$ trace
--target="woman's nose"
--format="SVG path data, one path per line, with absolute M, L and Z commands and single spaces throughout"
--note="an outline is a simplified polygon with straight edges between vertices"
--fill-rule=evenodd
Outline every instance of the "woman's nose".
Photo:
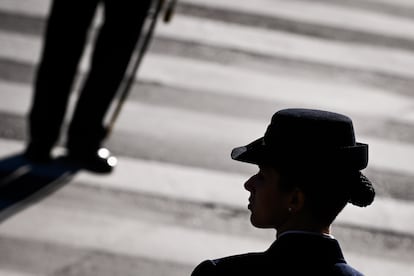
M 252 176 L 245 182 L 244 187 L 247 191 L 251 191 L 253 188 L 253 184 L 255 175 Z

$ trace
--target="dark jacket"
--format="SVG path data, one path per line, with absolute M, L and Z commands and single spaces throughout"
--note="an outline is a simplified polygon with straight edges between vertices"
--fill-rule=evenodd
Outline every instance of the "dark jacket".
M 231 256 L 215 260 L 207 260 L 198 265 L 193 271 L 192 276 L 206 276 L 255 275 L 253 276 L 271 275 L 275 276 L 286 275 L 290 276 L 295 275 L 335 275 L 333 276 L 348 275 L 361 276 L 362 274 L 350 266 L 346 263 L 339 244 L 335 239 L 318 235 L 299 233 L 287 233 L 277 239 L 267 251 L 259 253 L 250 253 L 239 255 Z

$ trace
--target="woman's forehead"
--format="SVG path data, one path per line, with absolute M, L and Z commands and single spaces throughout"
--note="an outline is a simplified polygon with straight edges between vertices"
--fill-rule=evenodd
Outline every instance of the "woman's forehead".
M 274 166 L 270 164 L 262 163 L 264 164 L 258 164 L 259 169 L 272 169 L 276 170 L 278 169 Z
M 259 164 L 261 165 L 258 165 L 259 170 L 263 172 L 274 173 L 275 173 L 279 174 L 279 170 L 275 167 L 270 165 L 263 164 Z
M 266 169 L 270 168 L 270 165 L 264 164 L 258 164 L 258 168 L 261 169 Z

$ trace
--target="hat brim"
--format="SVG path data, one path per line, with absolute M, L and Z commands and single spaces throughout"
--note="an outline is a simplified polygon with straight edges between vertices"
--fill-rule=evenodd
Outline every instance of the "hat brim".
M 245 146 L 237 147 L 232 150 L 231 154 L 231 158 L 234 160 L 253 164 L 258 164 L 262 163 L 265 158 L 267 154 L 263 136 L 262 137 L 258 139 Z
M 264 141 L 264 137 L 257 139 L 245 146 L 234 148 L 231 153 L 231 158 L 234 160 L 258 165 L 263 164 L 271 164 L 285 166 L 309 166 L 311 167 L 317 165 L 327 168 L 336 166 L 337 167 L 342 167 L 345 169 L 352 169 L 361 170 L 367 167 L 368 161 L 368 145 L 363 143 L 357 143 L 353 146 L 345 147 L 332 151 L 325 151 L 322 149 L 290 149 L 282 147 L 277 150 L 269 148 Z

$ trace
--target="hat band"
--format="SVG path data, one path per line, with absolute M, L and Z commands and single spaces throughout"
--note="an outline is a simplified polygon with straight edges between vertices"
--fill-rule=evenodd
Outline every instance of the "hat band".
M 294 168 L 294 166 L 302 167 L 315 168 L 354 170 L 361 170 L 367 167 L 368 161 L 368 145 L 359 143 L 354 146 L 348 147 L 344 147 L 337 149 L 328 150 L 308 149 L 302 149 L 274 151 L 270 151 L 271 156 L 267 158 L 270 161 L 274 160 L 282 166 L 284 166 L 283 162 L 287 165 Z
M 255 164 L 261 164 L 265 163 L 272 164 L 283 167 L 288 166 L 292 168 L 299 167 L 312 169 L 317 167 L 342 169 L 360 170 L 365 168 L 368 163 L 368 144 L 356 143 L 356 146 L 343 147 L 335 149 L 305 148 L 301 148 L 289 146 L 277 147 L 273 147 L 266 145 L 262 142 L 264 138 L 260 138 L 246 146 L 233 149 L 231 155 L 232 159 Z

